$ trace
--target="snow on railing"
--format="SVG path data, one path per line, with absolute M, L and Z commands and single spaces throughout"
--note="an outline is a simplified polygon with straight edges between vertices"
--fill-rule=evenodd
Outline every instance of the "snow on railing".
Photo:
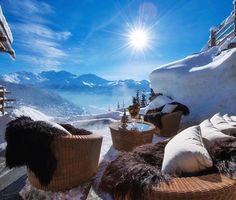
M 208 48 L 214 47 L 215 46 L 219 46 L 221 45 L 230 38 L 232 38 L 236 36 L 236 1 L 234 0 L 233 2 L 234 6 L 234 10 L 218 27 L 214 27 L 210 29 L 210 38 L 208 42 Z

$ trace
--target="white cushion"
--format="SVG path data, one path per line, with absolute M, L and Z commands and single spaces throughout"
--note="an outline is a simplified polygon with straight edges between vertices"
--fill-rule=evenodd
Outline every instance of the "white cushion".
M 161 112 L 164 113 L 170 113 L 178 106 L 176 105 L 170 104 L 166 104 L 163 108 Z
M 230 116 L 231 119 L 235 122 L 236 122 L 236 116 Z
M 211 158 L 203 143 L 201 135 L 201 130 L 199 126 L 195 126 L 188 128 L 178 134 L 167 144 L 165 148 L 165 152 L 162 167 L 162 172 L 173 175 L 179 175 L 183 173 L 193 173 L 198 172 L 207 168 L 212 167 L 213 163 Z
M 209 119 L 205 119 L 200 125 L 203 141 L 207 149 L 210 150 L 210 149 L 214 144 L 214 143 L 223 139 L 232 138 L 234 137 L 230 136 L 229 136 L 223 133 L 215 127 L 213 125 Z
M 215 127 L 221 131 L 222 132 L 226 134 L 231 134 L 236 133 L 236 127 L 233 126 L 228 123 L 225 120 L 219 113 L 218 113 L 214 115 L 210 120 L 214 127 Z
M 236 126 L 236 121 L 234 121 L 228 114 L 224 114 L 226 115 L 223 115 L 224 120 L 228 123 L 233 126 Z
M 58 129 L 62 131 L 66 134 L 69 135 L 73 135 L 63 127 L 57 123 L 50 121 L 43 121 L 45 122 L 50 125 L 50 126 Z

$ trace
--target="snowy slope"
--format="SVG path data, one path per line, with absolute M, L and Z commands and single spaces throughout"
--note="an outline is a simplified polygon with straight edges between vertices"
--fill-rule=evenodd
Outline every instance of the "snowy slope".
M 79 107 L 71 103 L 64 99 L 60 96 L 50 91 L 48 91 L 36 88 L 31 86 L 27 86 L 16 83 L 5 82 L 5 81 L 0 80 L 0 85 L 4 85 L 11 93 L 7 97 L 17 99 L 15 100 L 17 101 L 12 104 L 15 108 L 16 107 L 23 105 L 34 107 L 46 113 L 47 114 L 57 116 L 62 116 L 78 114 L 82 114 L 84 111 Z
M 207 51 L 187 57 L 184 59 L 159 67 L 152 71 L 149 77 L 151 82 L 151 86 L 155 92 L 159 92 L 172 97 L 175 100 L 185 104 L 190 108 L 190 115 L 184 119 L 191 123 L 195 123 L 208 117 L 217 112 L 235 114 L 236 112 L 236 106 L 235 102 L 236 96 L 236 49 L 227 50 L 219 54 L 217 47 L 215 47 Z

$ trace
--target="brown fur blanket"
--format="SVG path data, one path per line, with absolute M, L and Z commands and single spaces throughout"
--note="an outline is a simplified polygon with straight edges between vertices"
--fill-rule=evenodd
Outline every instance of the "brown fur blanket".
M 122 152 L 114 161 L 109 164 L 104 173 L 99 187 L 102 191 L 107 192 L 112 196 L 121 199 L 125 199 L 125 196 L 135 200 L 142 199 L 145 194 L 153 187 L 151 186 L 157 186 L 161 182 L 170 180 L 170 176 L 166 175 L 161 172 L 161 168 L 164 154 L 164 149 L 167 142 L 160 142 L 160 143 L 144 145 L 136 148 L 133 152 Z M 196 176 L 203 175 L 211 173 L 219 172 L 231 178 L 236 178 L 236 138 L 234 139 L 228 139 L 215 144 L 210 153 L 214 163 L 214 167 L 201 172 L 197 174 L 183 174 L 180 176 Z
M 65 135 L 65 132 L 61 130 L 51 126 L 47 123 L 43 121 L 33 121 L 31 118 L 23 116 L 12 121 L 8 124 L 6 130 L 5 134 L 5 138 L 7 143 L 5 156 L 6 158 L 6 166 L 10 168 L 22 166 L 26 165 L 36 176 L 39 180 L 42 185 L 48 185 L 50 182 L 54 172 L 57 166 L 57 161 L 51 148 L 51 144 L 54 137 L 61 136 Z M 72 126 L 68 124 L 61 125 L 74 135 L 87 135 L 92 133 L 82 129 L 77 129 Z

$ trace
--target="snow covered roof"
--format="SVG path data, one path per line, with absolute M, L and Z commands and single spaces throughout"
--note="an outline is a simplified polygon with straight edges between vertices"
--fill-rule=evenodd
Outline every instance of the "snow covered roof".
M 7 22 L 4 16 L 0 5 L 0 51 L 9 53 L 13 59 L 14 57 L 15 59 L 15 53 L 11 45 L 13 41 L 13 37 L 11 31 Z

